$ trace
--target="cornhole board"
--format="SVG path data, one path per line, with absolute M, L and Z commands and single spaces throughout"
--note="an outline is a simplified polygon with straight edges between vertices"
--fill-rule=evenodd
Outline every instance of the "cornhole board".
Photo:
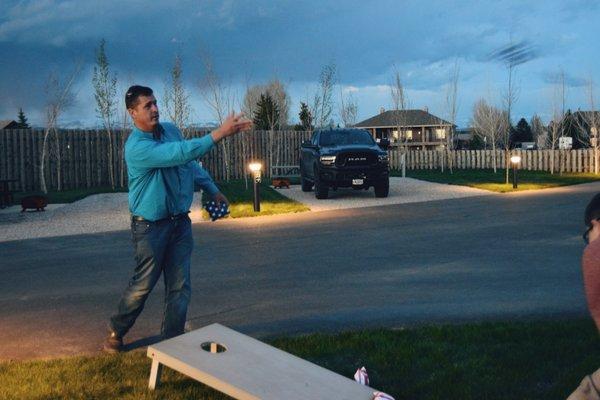
M 316 399 L 357 400 L 371 400 L 375 390 L 333 372 L 235 331 L 219 324 L 213 324 L 148 347 L 147 354 L 152 360 L 149 388 L 154 389 L 159 385 L 162 366 L 166 366 L 186 375 L 234 398 L 242 400 L 299 400 Z

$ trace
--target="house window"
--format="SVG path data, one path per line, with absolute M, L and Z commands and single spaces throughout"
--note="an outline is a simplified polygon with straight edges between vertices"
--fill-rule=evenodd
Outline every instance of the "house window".
M 399 139 L 399 134 L 397 129 L 394 129 L 392 132 L 392 137 L 394 142 L 397 142 Z
M 411 130 L 405 130 L 404 132 L 406 140 L 408 141 L 412 141 L 413 139 L 413 131 Z
M 446 130 L 442 128 L 443 129 L 435 129 L 436 139 L 441 140 L 446 138 Z

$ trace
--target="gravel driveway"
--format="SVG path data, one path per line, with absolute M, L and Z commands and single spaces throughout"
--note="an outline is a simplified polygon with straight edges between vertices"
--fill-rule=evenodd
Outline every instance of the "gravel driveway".
M 130 221 L 130 215 L 128 209 L 127 193 L 108 193 L 89 196 L 79 201 L 73 203 L 60 205 L 53 205 L 43 212 L 30 211 L 22 213 L 20 207 L 2 210 L 0 214 L 0 242 L 24 239 L 108 232 L 129 229 Z M 194 193 L 194 200 L 190 215 L 192 222 L 203 222 L 201 212 L 200 202 L 201 192 Z
M 93 195 L 74 203 L 62 205 L 53 205 L 44 212 L 30 212 L 20 213 L 20 207 L 14 207 L 9 210 L 3 210 L 0 214 L 0 242 L 25 239 L 108 232 L 129 229 L 129 216 L 127 200 L 127 193 L 113 193 Z M 409 178 L 390 178 L 390 193 L 388 198 L 375 198 L 373 189 L 358 191 L 350 189 L 341 189 L 337 191 L 330 191 L 330 200 L 316 200 L 313 192 L 302 193 L 299 185 L 295 185 L 288 189 L 279 189 L 281 194 L 307 205 L 314 211 L 421 202 L 444 199 L 486 195 L 492 194 L 491 192 L 460 186 L 455 186 L 421 181 Z M 202 219 L 200 203 L 200 193 L 195 193 L 193 205 L 190 216 L 193 222 L 207 222 Z
M 410 203 L 485 195 L 493 195 L 493 192 L 462 186 L 442 184 L 423 181 L 410 178 L 390 177 L 390 190 L 388 198 L 376 198 L 372 187 L 368 191 L 362 190 L 354 190 L 350 188 L 342 188 L 335 191 L 330 189 L 328 200 L 319 200 L 315 198 L 314 191 L 308 192 L 302 192 L 299 185 L 294 185 L 289 189 L 278 189 L 281 194 L 307 205 L 313 211 L 368 207 L 373 206 Z

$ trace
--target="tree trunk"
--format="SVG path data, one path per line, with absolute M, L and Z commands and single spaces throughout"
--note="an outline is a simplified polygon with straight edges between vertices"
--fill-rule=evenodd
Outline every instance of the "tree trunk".
M 109 181 L 112 189 L 114 190 L 115 188 L 114 170 L 113 157 L 112 133 L 111 130 L 110 125 L 106 124 L 106 130 L 108 138 L 108 165 Z
M 509 172 L 510 166 L 509 151 L 505 149 L 505 170 L 506 168 L 505 175 L 505 183 L 508 184 L 509 184 Z
M 57 161 L 57 189 L 58 191 L 62 191 L 62 166 L 61 151 L 59 141 L 59 137 L 58 133 L 55 128 L 54 130 L 55 138 L 56 149 Z
M 223 160 L 225 171 L 225 179 L 228 183 L 230 179 L 230 170 L 229 161 L 228 150 L 226 144 L 226 140 L 222 140 L 221 142 L 221 146 L 223 154 Z
M 44 133 L 40 168 L 40 186 L 43 193 L 46 194 L 48 193 L 45 176 L 45 158 L 47 157 L 48 147 L 47 143 L 49 134 L 49 129 L 47 128 Z

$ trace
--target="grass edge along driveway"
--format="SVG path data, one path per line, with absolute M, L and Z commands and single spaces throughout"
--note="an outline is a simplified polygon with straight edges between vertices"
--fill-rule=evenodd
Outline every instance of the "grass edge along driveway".
M 600 180 L 600 175 L 596 175 L 592 173 L 557 173 L 552 174 L 544 171 L 538 171 L 518 170 L 518 188 L 513 190 L 512 179 L 512 169 L 509 176 L 510 184 L 505 184 L 505 169 L 498 169 L 495 174 L 492 169 L 485 169 L 477 170 L 471 169 L 467 170 L 455 169 L 452 174 L 446 169 L 443 173 L 439 170 L 406 170 L 406 177 L 432 182 L 466 186 L 491 191 L 503 193 L 508 192 L 550 188 L 592 182 Z M 395 170 L 390 172 L 392 176 L 401 176 L 401 172 Z
M 358 367 L 366 366 L 373 387 L 391 394 L 398 400 L 407 399 L 564 399 L 576 388 L 583 377 L 600 367 L 598 332 L 590 318 L 546 321 L 493 322 L 459 325 L 429 326 L 406 329 L 375 329 L 329 334 L 313 334 L 301 336 L 270 338 L 267 343 L 351 378 Z M 9 361 L 0 363 L 0 398 L 5 399 L 187 399 L 191 398 L 215 400 L 227 397 L 166 367 L 160 388 L 155 392 L 149 392 L 147 385 L 151 363 L 142 350 L 124 354 L 87 356 L 41 361 Z
M 283 195 L 279 192 L 289 189 L 273 189 L 265 180 L 260 184 L 261 211 L 257 213 L 253 209 L 253 181 L 249 179 L 247 190 L 243 179 L 226 182 L 215 182 L 220 189 L 230 201 L 230 217 L 236 218 L 302 212 L 311 210 L 307 206 Z M 50 203 L 58 204 L 71 203 L 82 199 L 91 195 L 105 193 L 122 193 L 127 192 L 127 188 L 117 188 L 113 190 L 109 187 L 97 187 L 99 188 L 65 190 L 60 192 L 56 191 L 51 191 L 46 195 Z M 39 192 L 21 192 L 15 194 L 14 204 L 20 204 L 21 198 L 34 194 L 42 194 Z M 208 214 L 204 211 L 204 218 L 208 220 Z

